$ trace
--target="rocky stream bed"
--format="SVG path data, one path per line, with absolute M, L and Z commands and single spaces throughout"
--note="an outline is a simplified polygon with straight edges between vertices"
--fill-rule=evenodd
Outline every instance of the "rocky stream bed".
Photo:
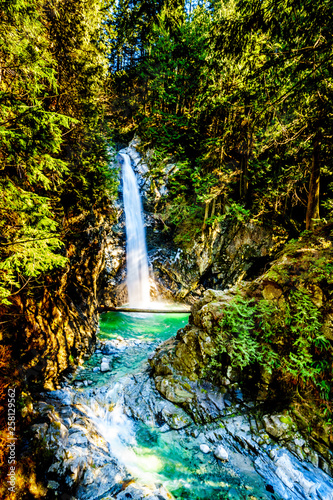
M 49 498 L 63 498 L 83 500 L 140 499 L 206 499 L 289 500 L 300 499 L 333 500 L 333 479 L 320 468 L 323 464 L 322 458 L 296 430 L 292 421 L 284 414 L 271 412 L 259 419 L 255 401 L 246 401 L 236 384 L 223 394 L 208 383 L 192 382 L 190 388 L 180 384 L 173 393 L 184 401 L 190 392 L 192 404 L 186 406 L 164 398 L 157 389 L 147 359 L 152 356 L 158 345 L 176 333 L 177 329 L 186 325 L 186 315 L 147 315 L 108 313 L 103 316 L 96 352 L 59 390 L 45 392 L 34 405 L 36 420 L 32 428 L 35 442 L 43 443 L 52 454 L 52 462 L 47 471 Z

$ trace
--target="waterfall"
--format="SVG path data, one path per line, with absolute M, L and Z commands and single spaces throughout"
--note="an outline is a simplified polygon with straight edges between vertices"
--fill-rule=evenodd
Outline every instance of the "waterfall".
M 126 235 L 127 282 L 129 307 L 147 307 L 150 301 L 150 290 L 147 252 L 142 212 L 142 206 L 136 177 L 132 168 L 129 155 L 123 153 L 119 153 L 123 159 L 122 177 L 123 179 L 123 195 L 125 215 Z

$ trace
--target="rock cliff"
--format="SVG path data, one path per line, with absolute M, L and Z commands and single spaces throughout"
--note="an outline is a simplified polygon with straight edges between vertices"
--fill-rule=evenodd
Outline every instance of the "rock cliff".
M 28 293 L 22 292 L 15 300 L 13 307 L 14 315 L 14 322 L 4 335 L 10 337 L 14 347 L 14 356 L 20 360 L 19 375 L 21 380 L 29 382 L 30 388 L 35 384 L 46 389 L 54 389 L 63 375 L 68 371 L 76 367 L 82 359 L 93 351 L 98 323 L 98 307 L 101 290 L 101 273 L 104 268 L 106 239 L 110 223 L 108 217 L 91 213 L 67 221 L 65 254 L 68 258 L 67 267 L 60 272 L 46 277 L 45 282 Z
M 269 434 L 278 440 L 287 438 L 274 424 L 274 414 L 288 411 L 289 418 L 308 440 L 321 457 L 315 460 L 326 471 L 332 472 L 331 396 L 332 376 L 330 368 L 333 359 L 332 298 L 332 274 L 333 254 L 331 237 L 321 233 L 315 237 L 306 234 L 299 241 L 290 243 L 282 254 L 260 278 L 226 290 L 206 290 L 202 298 L 194 304 L 189 324 L 174 337 L 160 346 L 150 361 L 156 387 L 166 399 L 179 404 L 186 409 L 197 422 L 213 421 L 219 412 L 218 398 L 229 394 L 234 395 L 241 389 L 248 401 L 252 401 Z M 225 318 L 231 318 L 238 329 L 231 330 Z M 263 326 L 267 312 L 269 333 Z M 275 412 L 262 420 L 264 414 L 271 414 L 274 407 Z M 248 331 L 242 331 L 248 323 Z M 291 432 L 289 438 L 291 443 L 293 436 Z
M 152 160 L 153 152 L 149 151 L 141 156 L 138 152 L 141 141 L 135 137 L 130 145 L 122 151 L 130 156 L 133 168 L 136 174 L 144 206 L 148 249 L 152 280 L 152 296 L 192 303 L 200 297 L 206 288 L 224 288 L 243 279 L 251 279 L 259 275 L 267 264 L 272 260 L 287 238 L 287 233 L 283 229 L 253 221 L 246 223 L 227 215 L 222 221 L 216 220 L 213 226 L 206 228 L 186 245 L 179 245 L 174 242 L 173 230 L 165 224 L 159 212 L 163 209 L 165 196 L 168 191 L 169 176 L 178 168 L 175 164 L 160 165 L 157 178 Z M 104 279 L 104 305 L 109 306 L 119 305 L 126 302 L 125 277 L 125 233 L 121 191 L 120 185 L 120 197 L 117 205 L 118 215 L 118 222 L 112 229 L 108 237 L 108 244 L 106 252 L 106 265 Z

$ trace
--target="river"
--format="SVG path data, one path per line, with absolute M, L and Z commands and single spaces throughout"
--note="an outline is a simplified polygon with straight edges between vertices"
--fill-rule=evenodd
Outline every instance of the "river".
M 147 380 L 149 376 L 148 357 L 152 354 L 159 343 L 169 338 L 187 323 L 188 315 L 178 314 L 105 313 L 101 318 L 98 350 L 79 371 L 73 383 L 77 393 L 75 402 L 84 407 L 88 416 L 109 445 L 112 456 L 124 466 L 136 483 L 153 491 L 159 484 L 176 499 L 270 499 L 274 498 L 266 489 L 267 485 L 257 473 L 249 460 L 234 449 L 228 449 L 229 460 L 225 462 L 217 459 L 211 451 L 203 453 L 204 445 L 213 450 L 214 446 L 207 441 L 207 435 L 217 429 L 224 428 L 221 422 L 203 426 L 195 425 L 189 417 L 173 404 L 162 399 Z M 134 394 L 128 389 L 136 376 L 138 391 L 134 389 Z M 146 383 L 141 395 L 139 389 L 142 376 Z M 101 365 L 109 364 L 110 371 L 101 372 Z

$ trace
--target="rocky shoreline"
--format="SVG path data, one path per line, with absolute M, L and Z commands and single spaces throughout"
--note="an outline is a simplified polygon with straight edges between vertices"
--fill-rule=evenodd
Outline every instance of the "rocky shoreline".
M 120 404 L 122 418 L 143 423 L 164 433 L 174 432 L 173 439 L 181 443 L 204 460 L 206 456 L 213 460 L 214 468 L 224 467 L 225 471 L 233 471 L 235 486 L 229 488 L 228 499 L 243 499 L 246 490 L 250 499 L 298 499 L 331 500 L 333 493 L 333 481 L 322 469 L 322 458 L 297 431 L 294 423 L 287 413 L 273 413 L 260 417 L 253 402 L 245 401 L 241 391 L 235 388 L 217 397 L 217 389 L 203 384 L 197 387 L 196 406 L 189 414 L 176 403 L 162 397 L 156 388 L 148 365 L 142 372 L 124 377 L 111 389 L 109 385 L 79 390 L 67 384 L 60 390 L 44 393 L 42 399 L 34 404 L 35 418 L 44 421 L 32 425 L 33 441 L 41 443 L 53 454 L 47 472 L 48 499 L 56 498 L 65 493 L 73 500 L 117 499 L 152 500 L 174 498 L 163 485 L 146 486 L 126 470 L 126 465 L 114 454 L 113 443 L 103 429 L 101 422 L 107 421 Z M 120 342 L 102 343 L 98 346 L 110 359 L 130 346 Z M 195 423 L 194 415 L 200 415 L 201 423 Z M 252 484 L 244 474 L 244 469 L 253 480 Z M 129 425 L 123 419 L 120 425 Z M 262 484 L 256 475 L 262 476 Z

